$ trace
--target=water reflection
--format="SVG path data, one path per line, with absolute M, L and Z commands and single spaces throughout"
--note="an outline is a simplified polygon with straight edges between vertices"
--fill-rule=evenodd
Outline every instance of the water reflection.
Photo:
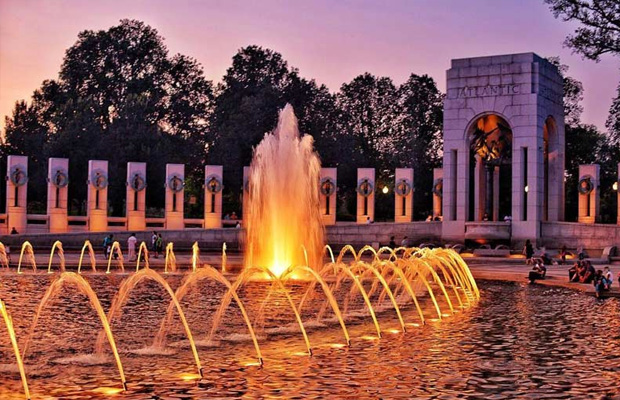
M 316 326 L 310 319 L 310 307 L 304 311 L 311 343 L 315 343 L 313 357 L 308 357 L 292 318 L 271 302 L 257 333 L 265 359 L 264 367 L 259 366 L 240 311 L 233 303 L 213 342 L 200 344 L 210 333 L 211 316 L 216 312 L 225 289 L 210 281 L 201 282 L 201 290 L 189 291 L 183 301 L 187 319 L 195 334 L 203 366 L 204 380 L 197 379 L 194 360 L 181 324 L 175 323 L 168 335 L 168 353 L 137 351 L 151 345 L 169 301 L 164 290 L 156 282 L 146 281 L 129 298 L 123 314 L 112 326 L 124 366 L 130 391 L 121 395 L 124 399 L 240 397 L 367 398 L 513 398 L 582 398 L 620 395 L 620 302 L 616 299 L 601 301 L 563 289 L 505 283 L 484 282 L 480 284 L 482 296 L 478 306 L 449 317 L 450 322 L 407 323 L 407 332 L 401 333 L 399 319 L 389 307 L 377 315 L 385 334 L 378 339 L 371 319 L 362 313 L 363 299 L 351 306 L 347 321 L 353 343 L 351 347 L 344 346 L 338 320 L 327 316 Z M 67 287 L 51 306 L 54 311 L 41 314 L 40 326 L 46 326 L 35 335 L 25 362 L 31 383 L 32 398 L 50 397 L 79 399 L 106 398 L 119 387 L 113 358 L 108 350 L 103 364 L 89 360 L 99 328 L 97 316 L 74 288 Z M 24 276 L 2 275 L 0 295 L 10 305 L 18 337 L 25 336 L 37 305 L 52 277 L 45 275 Z M 123 277 L 112 275 L 92 275 L 89 280 L 107 311 Z M 15 399 L 23 398 L 19 376 L 14 366 L 0 366 L 0 398 Z M 0 339 L 0 364 L 12 363 L 10 344 Z M 416 307 L 404 305 L 401 309 L 405 321 L 417 321 Z M 260 295 L 260 286 L 250 284 L 239 292 L 242 298 Z M 166 279 L 174 289 L 180 285 L 182 276 L 170 276 Z M 247 302 L 250 315 L 256 315 L 260 302 Z M 431 310 L 429 298 L 423 297 L 423 309 Z M 79 321 L 70 321 L 68 314 L 80 315 Z M 69 364 L 57 365 L 72 358 Z

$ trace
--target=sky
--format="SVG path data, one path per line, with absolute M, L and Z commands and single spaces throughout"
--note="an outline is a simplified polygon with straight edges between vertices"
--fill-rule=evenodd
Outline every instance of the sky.
M 313 78 L 335 92 L 344 83 L 365 72 L 391 77 L 396 84 L 404 82 L 411 73 L 430 75 L 436 80 L 440 89 L 445 92 L 445 71 L 450 67 L 450 59 L 509 53 L 534 52 L 544 57 L 557 56 L 570 67 L 569 74 L 582 82 L 585 89 L 583 122 L 603 127 L 620 78 L 620 58 L 607 55 L 598 63 L 583 58 L 562 45 L 565 38 L 577 25 L 555 19 L 542 0 L 262 0 L 258 1 L 212 0 L 0 0 L 0 129 L 4 130 L 4 116 L 10 114 L 16 100 L 28 99 L 43 80 L 56 78 L 66 49 L 75 43 L 79 31 L 107 29 L 125 18 L 141 20 L 157 29 L 172 54 L 179 53 L 196 58 L 201 63 L 208 78 L 218 83 L 231 63 L 232 56 L 242 47 L 253 44 L 276 50 L 306 78 Z

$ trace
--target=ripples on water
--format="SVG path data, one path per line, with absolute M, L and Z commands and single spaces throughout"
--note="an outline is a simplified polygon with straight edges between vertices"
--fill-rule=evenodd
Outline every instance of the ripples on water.
M 262 321 L 256 321 L 265 367 L 256 367 L 255 353 L 237 308 L 232 304 L 214 343 L 203 343 L 211 329 L 210 320 L 224 290 L 212 283 L 200 283 L 200 290 L 192 290 L 182 302 L 195 338 L 203 345 L 199 347 L 205 378 L 201 381 L 194 380 L 195 368 L 191 353 L 177 319 L 168 337 L 169 345 L 163 353 L 149 349 L 168 303 L 164 290 L 147 281 L 138 287 L 125 307 L 122 318 L 112 326 L 128 380 L 129 392 L 121 395 L 123 399 L 202 399 L 218 397 L 271 398 L 517 398 L 620 398 L 620 302 L 616 299 L 601 301 L 571 291 L 543 286 L 489 282 L 481 282 L 482 297 L 478 306 L 451 317 L 444 323 L 431 322 L 424 327 L 411 327 L 406 334 L 387 332 L 400 327 L 395 315 L 389 308 L 378 316 L 385 338 L 369 341 L 376 334 L 370 318 L 366 316 L 348 322 L 352 340 L 352 348 L 342 348 L 343 338 L 339 325 L 328 316 L 320 323 L 315 322 L 312 309 L 303 314 L 314 351 L 314 357 L 304 356 L 305 346 L 291 313 L 283 308 L 283 299 L 274 295 Z M 91 354 L 100 325 L 84 297 L 68 286 L 44 314 L 25 362 L 33 398 L 93 399 L 110 397 L 93 390 L 103 387 L 120 387 L 118 376 L 109 348 L 103 360 Z M 12 314 L 20 345 L 26 335 L 35 310 L 51 278 L 44 275 L 18 277 L 2 275 L 0 294 Z M 19 378 L 4 327 L 0 325 L 0 399 L 23 399 Z M 123 277 L 115 275 L 89 275 L 88 279 L 107 310 Z M 257 315 L 261 302 L 251 300 L 265 297 L 264 285 L 248 285 L 241 294 L 251 315 Z M 405 322 L 419 322 L 415 310 L 404 307 Z M 167 278 L 176 289 L 181 279 L 179 275 Z M 321 307 L 320 301 L 313 302 L 314 316 Z M 351 313 L 363 315 L 361 305 Z

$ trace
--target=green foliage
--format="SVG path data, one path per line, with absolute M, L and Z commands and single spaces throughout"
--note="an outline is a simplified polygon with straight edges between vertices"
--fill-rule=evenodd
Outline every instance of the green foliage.
M 575 34 L 566 38 L 565 44 L 588 59 L 599 61 L 602 54 L 620 55 L 620 3 L 616 0 L 545 0 L 556 18 L 561 18 L 565 21 L 575 21 L 581 24 L 576 28 Z

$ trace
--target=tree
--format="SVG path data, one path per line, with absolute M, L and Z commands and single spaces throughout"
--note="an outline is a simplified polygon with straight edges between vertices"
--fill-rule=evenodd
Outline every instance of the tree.
M 416 209 L 421 210 L 419 215 L 425 217 L 432 208 L 432 169 L 441 165 L 442 150 L 443 142 L 441 133 L 443 125 L 443 102 L 444 96 L 438 89 L 434 80 L 427 75 L 420 76 L 412 74 L 407 81 L 400 86 L 398 90 L 399 103 L 402 116 L 400 122 L 404 131 L 403 141 L 399 146 L 401 150 L 398 154 L 398 162 L 402 167 L 414 167 L 415 187 L 419 188 L 414 192 Z
M 188 164 L 190 177 L 200 173 L 208 140 L 208 127 L 213 106 L 213 90 L 211 82 L 205 79 L 202 68 L 195 60 L 181 55 L 169 56 L 162 37 L 154 29 L 140 21 L 122 19 L 120 24 L 107 30 L 94 31 L 88 30 L 79 33 L 77 42 L 67 50 L 57 80 L 46 80 L 32 97 L 31 118 L 36 118 L 45 141 L 34 146 L 27 146 L 19 139 L 33 129 L 20 124 L 15 115 L 6 122 L 12 129 L 4 146 L 19 154 L 70 157 L 70 178 L 75 184 L 70 186 L 70 195 L 78 206 L 85 198 L 86 162 L 90 159 L 110 159 L 110 182 L 113 188 L 108 196 L 117 216 L 124 212 L 124 187 L 126 162 L 131 161 L 158 161 L 148 165 L 148 176 L 154 176 L 150 171 L 157 170 L 157 179 L 162 181 L 163 173 L 160 169 L 167 162 L 183 162 Z M 163 205 L 163 196 L 157 195 L 156 191 L 148 190 L 147 203 L 159 206 Z M 149 188 L 161 187 L 151 180 Z M 15 111 L 24 112 L 22 106 Z
M 578 125 L 583 111 L 583 106 L 580 104 L 583 99 L 583 86 L 580 81 L 568 75 L 569 66 L 565 64 L 562 64 L 559 57 L 548 57 L 547 60 L 557 67 L 563 79 L 563 92 L 564 116 L 565 124 L 569 127 Z
M 620 3 L 616 0 L 545 0 L 556 18 L 561 18 L 565 21 L 576 21 L 582 24 L 575 30 L 575 34 L 566 38 L 565 44 L 586 58 L 597 61 L 604 54 L 620 55 Z
M 278 111 L 288 103 L 292 105 L 299 120 L 299 127 L 302 134 L 309 134 L 314 137 L 316 147 L 324 162 L 336 166 L 340 162 L 339 155 L 331 145 L 337 142 L 333 136 L 336 132 L 336 113 L 334 97 L 325 86 L 318 86 L 313 80 L 309 81 L 299 76 L 297 69 L 289 67 L 282 55 L 274 51 L 256 46 L 249 46 L 239 50 L 218 89 L 211 126 L 213 134 L 207 157 L 210 163 L 222 164 L 225 168 L 225 194 L 230 211 L 240 212 L 239 196 L 241 190 L 243 166 L 249 165 L 252 159 L 253 149 L 262 139 L 265 133 L 274 129 L 277 123 Z

